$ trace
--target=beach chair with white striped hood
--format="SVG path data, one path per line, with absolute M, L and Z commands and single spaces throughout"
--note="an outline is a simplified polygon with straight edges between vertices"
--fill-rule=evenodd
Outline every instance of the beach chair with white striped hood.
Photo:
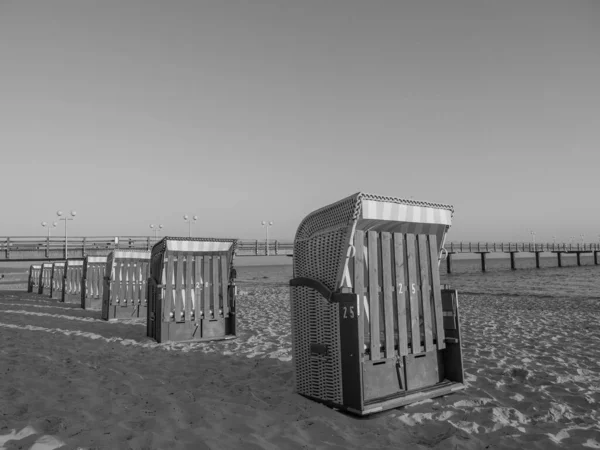
M 302 221 L 296 233 L 293 256 L 293 278 L 290 283 L 293 361 L 295 367 L 297 392 L 309 398 L 361 415 L 365 415 L 464 389 L 457 297 L 456 291 L 440 288 L 439 257 L 453 213 L 452 206 L 358 193 L 313 212 Z
M 151 264 L 151 275 L 148 281 L 148 304 L 147 335 L 159 342 L 178 341 L 176 342 L 232 339 L 236 337 L 236 313 L 233 262 L 237 240 L 217 238 L 188 238 L 166 237 L 153 246 Z
M 150 251 L 124 250 L 115 250 L 110 252 L 107 258 L 104 274 L 104 283 L 102 291 L 102 307 L 101 316 L 103 320 L 146 318 L 147 298 L 147 280 L 149 275 Z

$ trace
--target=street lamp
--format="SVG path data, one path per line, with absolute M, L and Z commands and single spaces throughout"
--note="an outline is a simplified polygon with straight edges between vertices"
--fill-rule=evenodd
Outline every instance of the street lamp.
M 70 213 L 71 217 L 62 217 L 63 213 L 61 210 L 57 211 L 57 216 L 60 218 L 57 220 L 63 220 L 65 223 L 65 260 L 69 259 L 68 258 L 68 244 L 67 225 L 67 221 L 69 220 L 73 220 L 76 215 L 76 211 L 72 210 Z
M 51 228 L 53 228 L 57 227 L 57 222 L 53 222 L 51 225 L 48 223 L 44 221 L 45 222 L 41 222 L 41 224 L 43 227 L 47 227 L 48 233 L 48 240 L 49 240 L 51 232 Z
M 150 224 L 149 227 L 154 230 L 154 234 L 155 242 L 157 239 L 157 234 L 158 230 L 163 228 L 163 226 L 164 225 L 160 224 L 156 226 L 154 224 Z
M 266 222 L 267 221 L 262 221 L 262 226 L 265 227 L 266 237 L 265 250 L 266 248 L 266 255 L 269 255 L 268 240 L 268 233 L 269 227 L 273 225 L 273 223 L 272 221 Z
M 580 235 L 582 244 L 584 244 L 584 234 L 582 234 Z
M 530 230 L 530 232 L 532 236 L 533 243 L 534 249 L 535 247 L 535 232 L 532 230 Z
M 191 229 L 192 219 L 195 224 L 198 219 L 198 216 L 194 215 L 193 218 L 189 218 L 189 216 L 188 215 L 184 215 L 183 218 L 188 224 L 188 237 L 191 237 Z

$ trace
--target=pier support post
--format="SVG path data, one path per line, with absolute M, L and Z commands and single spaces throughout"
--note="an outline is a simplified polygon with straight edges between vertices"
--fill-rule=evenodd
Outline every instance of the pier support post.
M 577 265 L 580 266 L 581 266 L 580 253 L 581 252 L 577 252 L 576 254 L 577 260 Z
M 487 252 L 478 252 L 480 253 L 481 261 L 481 268 L 482 272 L 486 272 L 486 256 Z
M 450 274 L 452 273 L 452 253 L 448 253 L 447 256 L 446 260 L 447 266 L 447 273 Z
M 535 253 L 536 264 L 536 268 L 540 268 L 540 253 L 541 252 L 537 251 Z
M 515 253 L 517 252 L 510 252 L 511 269 L 514 270 L 516 270 L 515 259 Z
M 561 259 L 562 252 L 555 252 L 557 253 L 557 257 L 558 267 L 562 267 L 562 257 Z

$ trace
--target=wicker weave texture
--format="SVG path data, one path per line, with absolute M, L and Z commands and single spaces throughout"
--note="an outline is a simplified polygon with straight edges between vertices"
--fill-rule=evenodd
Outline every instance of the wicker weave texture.
M 296 380 L 296 388 L 298 393 L 341 404 L 343 397 L 341 382 L 341 361 L 338 324 L 339 304 L 330 304 L 315 290 L 305 287 L 290 287 L 291 298 L 292 332 L 293 345 L 292 349 Z M 311 354 L 311 346 L 314 342 L 324 345 L 328 348 L 328 354 L 324 356 L 315 356 Z

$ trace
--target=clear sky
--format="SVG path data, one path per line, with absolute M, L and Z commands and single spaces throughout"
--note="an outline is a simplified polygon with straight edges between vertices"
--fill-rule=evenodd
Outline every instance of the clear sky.
M 448 240 L 529 241 L 532 228 L 538 241 L 567 241 L 584 233 L 586 241 L 598 242 L 600 231 L 599 184 L 600 88 L 600 1 L 506 0 L 377 1 L 329 0 L 100 1 L 84 0 L 0 0 L 0 198 L 2 207 L 0 235 L 46 235 L 39 222 L 54 220 L 57 209 L 78 211 L 68 230 L 74 235 L 149 235 L 149 224 L 163 223 L 165 235 L 188 235 L 183 213 L 200 217 L 192 232 L 200 237 L 264 238 L 261 220 L 274 220 L 269 237 L 291 240 L 300 221 L 308 212 L 359 191 L 453 204 L 456 212 Z

